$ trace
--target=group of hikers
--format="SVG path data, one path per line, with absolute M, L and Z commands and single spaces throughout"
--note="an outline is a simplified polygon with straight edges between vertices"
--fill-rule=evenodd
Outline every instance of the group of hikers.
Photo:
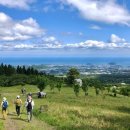
M 28 122 L 30 122 L 32 119 L 32 111 L 34 106 L 34 102 L 32 98 L 32 95 L 29 93 L 27 96 L 27 98 L 24 105 L 26 107 L 27 115 Z M 15 105 L 16 113 L 18 117 L 22 117 L 20 116 L 21 112 L 22 101 L 19 95 L 17 95 L 17 96 L 14 102 L 13 102 Z M 7 109 L 9 105 L 8 101 L 7 101 L 6 97 L 3 97 L 3 99 L 1 103 L 2 111 L 3 119 L 6 119 L 7 117 Z

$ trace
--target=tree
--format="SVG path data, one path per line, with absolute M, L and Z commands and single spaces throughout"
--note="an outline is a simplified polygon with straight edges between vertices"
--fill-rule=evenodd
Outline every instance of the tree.
M 130 94 L 130 87 L 128 86 L 126 87 L 121 87 L 119 93 L 125 96 L 129 96 Z
M 57 90 L 58 88 L 59 93 L 60 93 L 62 85 L 63 84 L 59 83 L 56 85 Z
M 8 76 L 12 76 L 10 75 L 15 74 L 15 68 L 13 66 L 9 65 L 7 67 L 7 71 L 6 69 L 7 74 L 6 75 Z
M 112 93 L 113 91 L 113 96 L 116 97 L 117 93 L 117 87 L 115 86 L 114 85 L 111 89 Z
M 46 86 L 45 83 L 45 81 L 44 80 L 40 80 L 37 86 L 39 88 L 40 92 L 44 90 Z
M 80 88 L 81 87 L 77 84 L 75 84 L 74 87 L 74 92 L 77 97 L 78 97 Z
M 21 82 L 21 86 L 24 87 L 25 85 L 25 83 L 23 82 Z
M 53 82 L 52 82 L 48 85 L 50 86 L 50 90 L 54 93 L 55 86 Z
M 27 71 L 25 66 L 23 66 L 22 69 L 22 73 L 24 74 L 28 73 L 25 71 Z
M 99 94 L 100 89 L 95 87 L 95 91 L 96 95 L 100 95 Z
M 80 74 L 76 68 L 71 68 L 67 74 L 67 81 L 69 85 L 74 85 L 75 80 L 74 82 L 74 80 L 79 77 Z
M 83 80 L 82 90 L 84 91 L 86 97 L 88 94 L 89 81 L 86 79 Z

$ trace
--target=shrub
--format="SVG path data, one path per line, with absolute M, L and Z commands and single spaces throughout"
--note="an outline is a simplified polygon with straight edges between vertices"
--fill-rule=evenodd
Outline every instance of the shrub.
M 122 87 L 120 90 L 120 94 L 124 95 L 125 96 L 129 96 L 130 94 L 130 88 L 128 87 Z
M 74 84 L 74 92 L 76 96 L 78 96 L 80 88 L 80 86 L 76 84 L 75 86 Z
M 37 86 L 41 92 L 42 91 L 44 90 L 46 85 L 45 86 L 45 81 L 44 80 L 40 80 Z

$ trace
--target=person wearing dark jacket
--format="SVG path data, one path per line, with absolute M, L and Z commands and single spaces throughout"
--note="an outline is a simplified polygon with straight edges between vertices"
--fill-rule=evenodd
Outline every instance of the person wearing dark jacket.
M 34 106 L 34 101 L 33 101 L 31 96 L 28 96 L 27 101 L 26 99 L 25 106 L 27 111 L 27 115 L 28 121 L 29 123 L 32 119 L 32 113 L 33 115 L 32 111 Z

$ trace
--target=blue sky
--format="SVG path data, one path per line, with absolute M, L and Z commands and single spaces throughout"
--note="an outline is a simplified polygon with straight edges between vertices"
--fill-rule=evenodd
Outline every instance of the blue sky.
M 16 0 L 18 1 L 10 0 L 0 0 L 0 55 L 3 56 L 42 56 L 76 56 L 93 57 L 97 56 L 102 57 L 129 57 L 130 51 L 130 14 L 130 0 Z

